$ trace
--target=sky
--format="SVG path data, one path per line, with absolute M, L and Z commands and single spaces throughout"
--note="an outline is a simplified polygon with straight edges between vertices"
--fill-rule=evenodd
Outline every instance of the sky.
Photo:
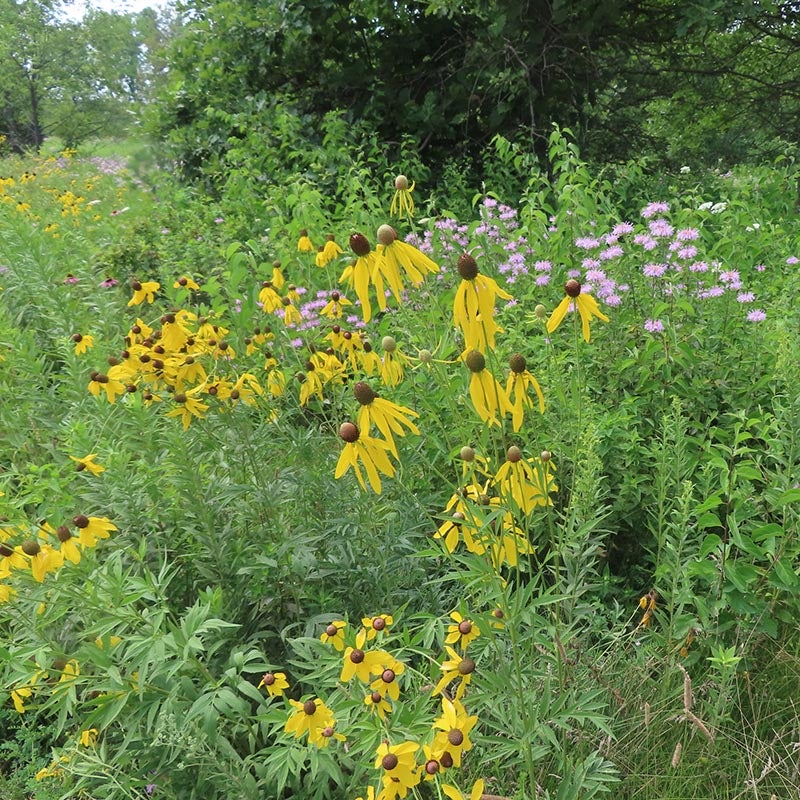
M 149 7 L 157 9 L 169 5 L 169 0 L 93 0 L 89 3 L 85 0 L 73 0 L 65 6 L 65 14 L 68 19 L 79 21 L 83 16 L 87 6 L 90 5 L 96 8 L 107 11 L 126 12 L 137 12 Z

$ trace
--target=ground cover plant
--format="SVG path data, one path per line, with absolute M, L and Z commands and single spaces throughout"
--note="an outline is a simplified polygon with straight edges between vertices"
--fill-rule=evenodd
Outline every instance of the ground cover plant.
M 584 164 L 568 133 L 553 129 L 546 172 L 503 138 L 487 156 L 497 185 L 470 176 L 427 191 L 413 152 L 402 165 L 386 164 L 376 144 L 351 144 L 335 116 L 313 165 L 282 185 L 259 184 L 240 171 L 213 200 L 154 173 L 133 174 L 121 161 L 65 152 L 5 160 L 0 185 L 0 449 L 1 789 L 9 798 L 467 798 L 710 798 L 792 796 L 798 784 L 798 506 L 800 502 L 797 279 L 800 248 L 790 166 L 646 178 L 634 163 L 603 175 Z M 331 164 L 341 177 L 332 195 Z

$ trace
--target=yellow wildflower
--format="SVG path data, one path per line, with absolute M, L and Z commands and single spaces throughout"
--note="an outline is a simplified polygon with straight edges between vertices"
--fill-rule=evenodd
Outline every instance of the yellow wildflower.
M 556 471 L 547 452 L 547 459 L 524 459 L 520 447 L 512 446 L 507 450 L 507 459 L 495 475 L 494 481 L 501 496 L 505 502 L 516 506 L 522 514 L 528 514 L 537 506 L 551 505 L 549 494 L 558 490 L 552 473 Z
M 408 419 L 419 417 L 416 412 L 408 408 L 396 404 L 377 395 L 366 382 L 360 381 L 353 386 L 354 394 L 360 405 L 358 424 L 361 430 L 368 433 L 372 424 L 376 426 L 386 441 L 392 454 L 398 457 L 393 435 L 404 436 L 407 430 L 418 435 L 420 430 Z
M 511 356 L 509 361 L 510 371 L 506 387 L 506 392 L 513 407 L 512 420 L 514 431 L 518 431 L 523 424 L 525 408 L 533 408 L 533 402 L 528 393 L 528 388 L 533 388 L 538 398 L 539 413 L 544 413 L 545 407 L 544 395 L 537 380 L 526 368 L 526 359 L 518 353 Z
M 270 697 L 283 696 L 284 692 L 289 686 L 285 673 L 281 672 L 272 673 L 272 671 L 264 674 L 257 688 L 265 687 Z
M 300 252 L 314 252 L 314 247 L 308 235 L 308 231 L 306 229 L 302 229 L 299 234 L 299 239 L 297 245 L 297 250 Z
M 462 253 L 457 262 L 457 269 L 462 279 L 455 295 L 453 307 L 453 316 L 456 327 L 460 329 L 464 338 L 465 350 L 475 349 L 484 352 L 495 347 L 495 335 L 503 330 L 494 321 L 496 297 L 509 300 L 513 297 L 500 288 L 494 280 L 480 273 L 474 257 L 467 253 Z
M 81 458 L 69 456 L 70 459 L 76 462 L 76 471 L 80 472 L 85 470 L 96 476 L 105 471 L 105 467 L 93 461 L 97 457 L 97 453 L 93 453 Z
M 411 195 L 415 187 L 415 181 L 410 184 L 406 176 L 401 174 L 395 178 L 395 192 L 391 202 L 390 211 L 390 216 L 402 217 L 406 215 L 409 219 L 413 217 L 415 209 L 414 201 Z
M 513 414 L 514 410 L 505 391 L 490 372 L 486 368 L 486 361 L 484 356 L 480 351 L 473 349 L 464 356 L 464 360 L 471 373 L 469 389 L 471 400 L 476 411 L 483 421 L 491 425 L 500 425 L 500 419 L 507 414 Z
M 589 294 L 581 293 L 581 284 L 574 278 L 565 283 L 565 297 L 552 313 L 546 324 L 547 333 L 552 333 L 557 329 L 570 309 L 576 307 L 581 317 L 582 332 L 585 342 L 590 342 L 590 322 L 593 316 L 608 323 L 609 318 L 600 311 L 596 300 Z
M 160 283 L 153 281 L 140 282 L 139 280 L 133 280 L 130 287 L 134 290 L 134 294 L 127 305 L 131 306 L 140 304 L 144 302 L 153 303 L 155 294 L 160 288 Z
M 345 422 L 340 426 L 339 435 L 345 442 L 345 446 L 339 458 L 334 476 L 337 479 L 343 476 L 352 467 L 363 489 L 366 490 L 366 484 L 361 469 L 362 464 L 367 476 L 371 488 L 379 495 L 382 490 L 380 474 L 390 477 L 394 477 L 395 469 L 391 462 L 387 453 L 391 449 L 387 442 L 361 434 L 357 426 L 350 422 Z
M 80 355 L 86 352 L 94 346 L 94 340 L 92 335 L 76 333 L 72 335 L 72 340 L 75 344 L 74 349 L 75 355 Z
M 341 620 L 337 620 L 328 624 L 320 637 L 321 641 L 326 644 L 331 644 L 337 650 L 341 652 L 344 649 L 346 621 Z

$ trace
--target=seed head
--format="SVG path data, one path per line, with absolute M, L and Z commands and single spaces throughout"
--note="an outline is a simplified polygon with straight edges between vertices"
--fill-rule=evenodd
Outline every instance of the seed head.
M 329 624 L 326 628 L 325 632 L 329 637 L 333 637 L 338 633 L 338 629 L 334 624 Z
M 439 761 L 442 767 L 448 769 L 453 766 L 453 758 L 449 752 L 445 751 L 440 757 Z
M 433 359 L 433 355 L 430 350 L 424 349 L 419 351 L 419 355 L 418 355 L 420 362 L 428 364 L 432 363 Z
M 57 529 L 56 533 L 59 541 L 63 543 L 68 541 L 72 538 L 72 534 L 69 528 L 64 525 L 60 525 Z
M 390 225 L 384 224 L 379 227 L 377 231 L 377 238 L 380 244 L 387 246 L 391 245 L 398 237 L 394 228 Z
M 464 736 L 462 731 L 458 729 L 453 729 L 448 732 L 447 737 L 449 743 L 454 746 L 460 746 L 464 740 Z
M 384 770 L 390 771 L 396 768 L 398 763 L 398 759 L 396 755 L 392 753 L 387 753 L 383 758 L 381 763 Z
M 474 257 L 464 251 L 459 257 L 457 261 L 457 268 L 460 276 L 465 280 L 474 280 L 478 274 L 478 269 L 476 261 Z
M 472 462 L 475 458 L 475 450 L 469 446 L 465 446 L 460 449 L 459 455 L 460 459 L 467 462 Z
M 385 669 L 381 675 L 381 680 L 385 683 L 391 683 L 395 680 L 396 674 L 392 669 Z
M 359 232 L 350 236 L 349 243 L 351 248 L 356 255 L 360 257 L 363 257 L 369 254 L 371 248 L 369 242 L 365 236 Z
M 564 289 L 566 294 L 570 297 L 575 298 L 579 296 L 581 292 L 581 285 L 576 279 L 571 279 L 566 282 Z
M 368 405 L 374 401 L 377 395 L 367 383 L 363 381 L 359 381 L 354 385 L 353 389 L 356 400 L 362 405 Z
M 550 460 L 552 456 L 550 451 L 548 450 L 543 450 L 540 455 L 541 460 L 546 463 L 546 462 L 551 461 Z
M 78 343 L 82 341 L 83 337 L 80 333 L 76 333 L 71 336 L 72 340 L 76 343 Z
M 392 336 L 383 336 L 381 343 L 382 347 L 385 352 L 394 352 L 397 346 L 396 341 Z
M 459 674 L 464 675 L 468 675 L 472 673 L 475 669 L 475 663 L 473 659 L 469 658 L 465 658 L 458 664 L 458 670 Z
M 41 551 L 41 547 L 37 541 L 32 539 L 28 539 L 22 543 L 21 548 L 24 553 L 29 556 L 35 556 Z
M 538 320 L 544 320 L 547 315 L 547 311 L 546 307 L 542 304 L 537 304 L 534 309 L 534 313 Z
M 303 710 L 306 714 L 310 716 L 314 715 L 317 709 L 316 704 L 313 699 L 309 699 L 303 703 Z
M 509 367 L 514 373 L 521 374 L 526 370 L 526 359 L 520 353 L 516 353 L 509 358 Z
M 345 442 L 352 443 L 356 442 L 359 438 L 360 433 L 356 425 L 351 422 L 345 422 L 340 426 L 339 433 L 340 436 Z
M 510 446 L 507 451 L 507 460 L 512 463 L 518 463 L 522 458 L 522 453 L 521 449 L 517 446 Z
M 458 625 L 458 630 L 461 635 L 468 635 L 472 630 L 472 623 L 468 620 L 462 620 Z
M 267 673 L 262 677 L 262 683 L 266 686 L 270 686 L 275 684 L 276 678 L 273 673 Z
M 472 350 L 466 355 L 465 362 L 470 371 L 477 373 L 483 371 L 486 367 L 486 361 L 483 354 L 476 350 Z
M 426 774 L 430 775 L 434 775 L 438 773 L 440 766 L 439 762 L 434 759 L 428 760 L 425 765 L 425 770 Z
M 74 525 L 79 528 L 83 529 L 89 526 L 89 520 L 87 516 L 83 515 L 76 515 L 72 520 Z
M 409 181 L 405 175 L 399 174 L 395 179 L 395 186 L 396 190 L 401 191 L 407 190 L 409 186 Z
M 360 649 L 353 649 L 350 653 L 349 657 L 351 662 L 354 664 L 359 664 L 363 662 L 365 657 L 364 651 Z
M 375 617 L 372 622 L 372 628 L 377 631 L 381 631 L 385 629 L 386 625 L 386 620 L 381 617 Z

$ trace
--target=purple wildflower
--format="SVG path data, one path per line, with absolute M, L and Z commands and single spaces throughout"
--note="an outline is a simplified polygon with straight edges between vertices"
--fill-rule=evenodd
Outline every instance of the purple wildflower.
M 663 332 L 664 330 L 664 324 L 662 320 L 656 319 L 649 319 L 645 321 L 644 326 L 645 330 L 652 333 Z
M 753 322 L 758 322 L 766 320 L 766 314 L 763 310 L 759 309 L 754 309 L 747 314 L 747 320 Z

